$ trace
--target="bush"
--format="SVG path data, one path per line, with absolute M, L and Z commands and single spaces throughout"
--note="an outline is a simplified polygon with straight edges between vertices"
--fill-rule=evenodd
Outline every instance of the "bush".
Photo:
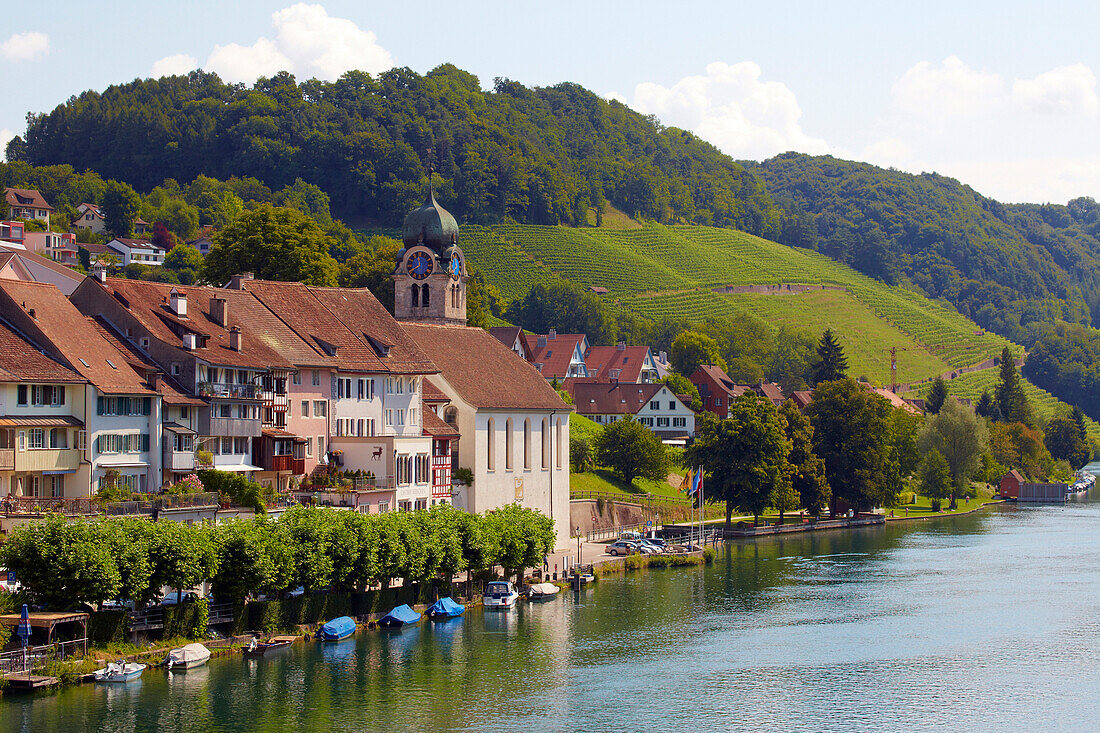
M 209 605 L 207 599 L 205 598 L 164 607 L 164 629 L 163 634 L 165 638 L 182 637 L 193 639 L 205 638 L 209 619 Z
M 713 564 L 716 558 L 717 554 L 715 548 L 711 547 L 705 547 L 703 553 L 704 551 L 704 560 L 707 565 Z
M 90 614 L 88 625 L 88 636 L 90 644 L 95 645 L 118 643 L 123 643 L 127 642 L 128 622 L 128 612 L 123 610 L 112 610 L 110 611 L 98 611 Z

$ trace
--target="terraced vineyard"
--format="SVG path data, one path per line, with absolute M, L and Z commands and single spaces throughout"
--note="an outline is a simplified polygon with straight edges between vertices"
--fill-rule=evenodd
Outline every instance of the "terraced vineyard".
M 522 296 L 534 282 L 563 278 L 585 285 L 608 288 L 610 302 L 651 317 L 672 316 L 699 321 L 711 316 L 750 312 L 774 324 L 796 324 L 816 333 L 829 326 L 838 332 L 849 354 L 853 372 L 885 385 L 889 380 L 889 348 L 899 348 L 899 382 L 915 381 L 974 364 L 997 355 L 1006 344 L 1019 355 L 1022 350 L 996 335 L 986 333 L 951 308 L 904 289 L 887 286 L 813 251 L 791 248 L 738 231 L 706 227 L 649 224 L 632 230 L 504 225 L 496 227 L 463 226 L 461 242 L 471 263 L 499 287 L 506 300 Z M 845 289 L 775 295 L 715 293 L 713 289 L 734 286 L 784 284 L 828 285 Z
M 999 375 L 999 370 L 995 368 L 964 374 L 946 383 L 949 396 L 964 398 L 976 402 L 984 391 L 988 391 L 992 397 Z M 1046 420 L 1069 409 L 1067 405 L 1048 392 L 1032 384 L 1025 379 L 1021 382 L 1037 417 Z M 1086 429 L 1091 437 L 1100 439 L 1100 424 L 1086 416 Z M 921 386 L 918 390 L 903 396 L 914 397 L 924 397 L 931 387 L 930 383 Z

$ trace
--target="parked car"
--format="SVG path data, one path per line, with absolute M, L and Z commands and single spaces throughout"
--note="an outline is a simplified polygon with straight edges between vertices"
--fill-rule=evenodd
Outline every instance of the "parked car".
M 654 538 L 644 538 L 641 540 L 641 544 L 657 548 L 658 551 L 665 551 L 667 548 L 666 540 Z
M 173 605 L 178 603 L 180 597 L 176 591 L 167 592 L 160 600 L 158 604 L 162 606 Z M 202 597 L 198 593 L 191 591 L 182 593 L 182 602 L 192 602 L 197 600 Z
M 640 543 L 630 540 L 617 540 L 607 546 L 606 550 L 607 554 L 614 556 L 634 554 L 640 551 Z

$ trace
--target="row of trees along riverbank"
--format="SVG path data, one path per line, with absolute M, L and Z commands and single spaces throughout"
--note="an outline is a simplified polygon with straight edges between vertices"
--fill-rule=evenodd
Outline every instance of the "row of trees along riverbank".
M 501 565 L 508 577 L 540 564 L 554 546 L 553 520 L 533 510 L 511 505 L 480 515 L 467 513 L 445 504 L 425 510 L 369 515 L 326 508 L 291 507 L 279 520 L 263 516 L 187 526 L 179 522 L 116 518 L 69 522 L 58 516 L 18 527 L 0 549 L 0 564 L 16 572 L 29 602 L 60 610 L 82 603 L 95 604 L 110 600 L 130 599 L 140 606 L 158 597 L 162 587 L 185 589 L 210 580 L 216 601 L 240 603 L 253 594 L 279 595 L 300 585 L 308 591 L 356 592 L 372 586 L 388 587 L 398 577 L 406 582 L 451 581 L 453 575 L 467 570 L 476 573 Z

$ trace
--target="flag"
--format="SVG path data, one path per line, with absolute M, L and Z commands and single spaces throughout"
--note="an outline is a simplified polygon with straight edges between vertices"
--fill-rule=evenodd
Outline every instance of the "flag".
M 689 491 L 689 495 L 694 496 L 698 494 L 702 490 L 703 482 L 702 470 L 700 469 L 695 472 L 692 483 L 691 490 Z
M 693 482 L 693 471 L 689 469 L 683 479 L 679 487 L 680 491 L 690 495 Z

